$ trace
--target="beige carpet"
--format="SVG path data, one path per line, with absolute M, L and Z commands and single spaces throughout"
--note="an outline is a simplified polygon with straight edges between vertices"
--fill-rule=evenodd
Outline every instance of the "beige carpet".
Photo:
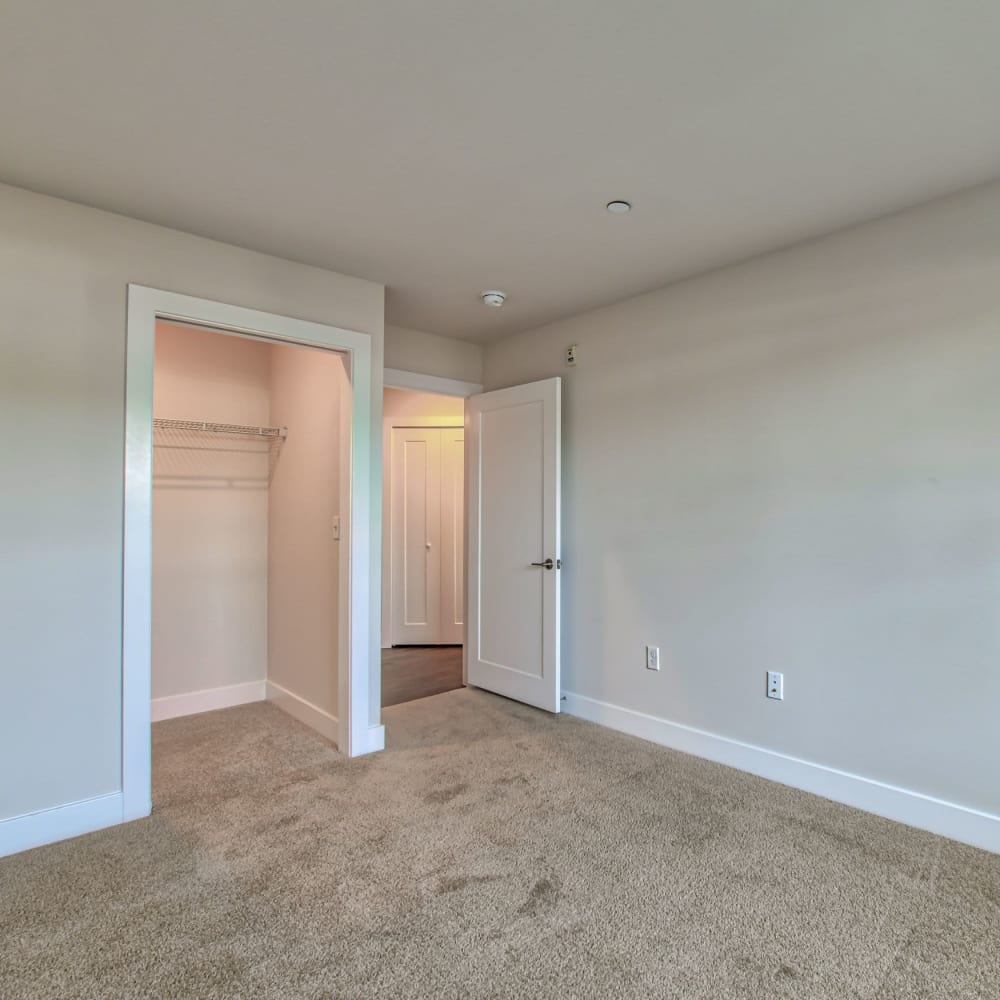
M 150 819 L 0 861 L 0 997 L 8 998 L 585 998 L 1000 998 L 1000 859 L 715 765 L 671 752 L 563 716 L 554 718 L 479 692 L 462 690 L 385 710 L 392 749 L 351 763 L 273 706 L 256 705 L 166 722 L 154 727 L 156 813 Z

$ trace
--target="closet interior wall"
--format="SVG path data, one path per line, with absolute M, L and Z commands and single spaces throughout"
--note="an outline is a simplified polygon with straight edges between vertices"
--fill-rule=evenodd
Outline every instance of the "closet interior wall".
M 339 657 L 347 657 L 346 636 L 338 617 L 341 587 L 347 588 L 347 492 L 349 488 L 350 381 L 341 354 L 288 345 L 271 346 L 270 391 L 272 421 L 290 429 L 270 489 L 268 525 L 268 697 L 331 740 L 337 740 Z
M 212 440 L 206 435 L 203 440 L 158 443 L 154 448 L 153 507 L 153 549 L 152 692 L 154 720 L 184 713 L 206 702 L 194 695 L 226 688 L 231 698 L 263 697 L 267 670 L 267 637 L 268 507 L 267 458 L 261 448 L 227 451 L 227 439 Z M 161 321 L 157 324 L 154 371 L 154 417 L 253 425 L 270 425 L 270 345 Z

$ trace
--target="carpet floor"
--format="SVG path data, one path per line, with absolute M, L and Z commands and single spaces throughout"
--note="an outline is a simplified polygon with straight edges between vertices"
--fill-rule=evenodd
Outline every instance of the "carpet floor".
M 270 704 L 259 704 L 163 722 L 154 726 L 155 810 L 151 818 L 0 860 L 0 997 L 13 998 L 551 998 L 777 998 L 902 1000 L 1000 997 L 1000 858 L 565 716 L 553 717 L 478 691 L 462 690 L 386 709 L 390 749 L 352 762 Z

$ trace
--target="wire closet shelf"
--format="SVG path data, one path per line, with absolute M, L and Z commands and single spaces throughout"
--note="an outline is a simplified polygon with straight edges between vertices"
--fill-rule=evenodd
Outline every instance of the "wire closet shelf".
M 167 418 L 153 418 L 153 448 L 169 451 L 208 451 L 267 456 L 267 482 L 271 479 L 282 445 L 287 437 L 287 428 L 223 423 Z

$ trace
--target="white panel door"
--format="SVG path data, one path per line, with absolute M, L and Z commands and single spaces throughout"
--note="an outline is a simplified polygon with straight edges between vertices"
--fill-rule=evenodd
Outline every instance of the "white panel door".
M 435 428 L 392 428 L 392 480 L 391 493 L 392 515 L 392 612 L 394 644 L 435 644 L 441 642 L 440 534 L 441 516 L 441 432 Z
M 556 713 L 560 710 L 559 612 L 560 544 L 560 418 L 561 378 L 551 379 L 470 397 L 466 403 L 469 552 L 468 595 L 468 683 Z
M 441 428 L 441 643 L 462 644 L 464 640 L 465 604 L 464 561 L 464 428 Z

